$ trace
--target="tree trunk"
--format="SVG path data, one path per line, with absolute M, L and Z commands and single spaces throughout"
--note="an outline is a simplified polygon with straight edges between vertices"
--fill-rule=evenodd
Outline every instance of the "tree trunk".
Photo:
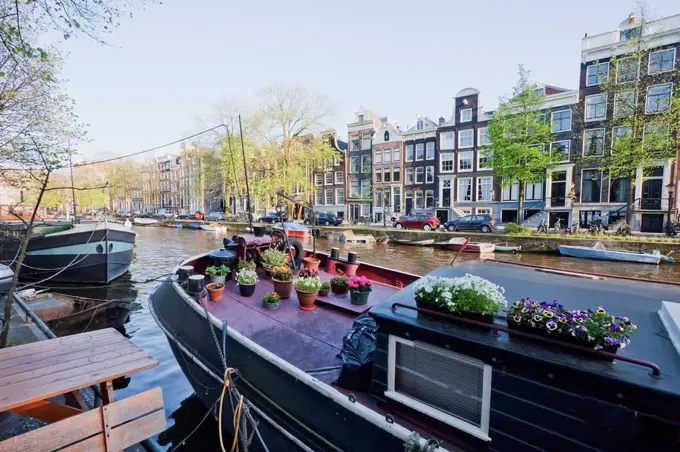
M 626 198 L 627 202 L 626 211 L 626 223 L 632 227 L 634 208 L 635 201 L 634 196 L 635 182 L 635 171 L 631 171 L 628 173 L 628 177 L 629 183 L 627 189 L 627 193 Z
M 518 190 L 517 213 L 517 224 L 521 224 L 524 219 L 523 216 L 523 201 L 525 189 L 525 185 L 524 182 L 518 182 Z
M 36 215 L 46 189 L 49 180 L 50 172 L 48 171 L 37 199 L 29 222 L 26 226 L 22 239 L 13 277 L 7 296 L 5 303 L 4 320 L 2 331 L 0 334 L 0 348 L 6 348 L 9 331 L 10 321 L 12 310 L 14 294 L 18 285 L 19 274 L 22 267 Z

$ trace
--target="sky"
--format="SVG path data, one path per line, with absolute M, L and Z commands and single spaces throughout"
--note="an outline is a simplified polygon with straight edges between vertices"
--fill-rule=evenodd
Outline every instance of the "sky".
M 414 124 L 416 114 L 434 119 L 451 116 L 454 94 L 465 87 L 480 89 L 483 108 L 490 110 L 497 106 L 499 97 L 508 94 L 515 82 L 518 63 L 531 70 L 533 81 L 577 89 L 582 37 L 614 30 L 636 7 L 636 2 L 628 0 L 571 0 L 567 2 L 549 2 L 538 0 L 493 0 L 466 2 L 450 0 L 394 1 L 266 0 L 248 1 L 220 0 L 163 0 L 163 4 L 150 5 L 127 18 L 107 38 L 106 47 L 84 37 L 58 43 L 68 54 L 63 69 L 68 94 L 76 101 L 76 113 L 88 126 L 89 141 L 78 148 L 84 158 L 136 152 L 182 138 L 202 129 L 198 117 L 208 117 L 221 99 L 238 99 L 241 104 L 255 103 L 257 91 L 268 84 L 299 85 L 328 96 L 335 108 L 327 126 L 335 128 L 341 137 L 347 137 L 346 123 L 353 121 L 355 111 L 361 106 L 393 119 L 403 127 Z M 646 5 L 652 19 L 680 13 L 678 0 L 655 0 Z M 155 153 L 178 152 L 179 144 Z

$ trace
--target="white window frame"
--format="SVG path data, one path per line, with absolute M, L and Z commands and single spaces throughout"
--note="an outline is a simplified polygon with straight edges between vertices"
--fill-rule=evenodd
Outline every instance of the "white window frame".
M 616 84 L 625 83 L 631 83 L 635 81 L 639 74 L 639 68 L 640 64 L 638 59 L 636 66 L 635 76 L 633 80 L 627 81 L 619 81 L 619 66 L 622 61 L 631 60 L 636 60 L 636 58 L 634 57 L 627 57 L 629 58 L 624 58 L 620 59 L 617 61 L 616 74 Z
M 427 209 L 435 208 L 435 199 L 434 190 L 430 189 L 424 191 L 424 195 L 423 204 L 424 208 Z M 432 195 L 430 196 L 432 200 L 432 207 L 428 207 L 428 203 L 427 202 L 428 198 L 428 194 Z
M 434 183 L 435 175 L 435 166 L 427 166 L 425 169 L 425 183 L 428 184 Z M 431 169 L 431 175 L 432 175 L 431 179 L 428 179 L 428 169 Z
M 662 83 L 648 86 L 646 91 L 645 98 L 645 114 L 655 114 L 662 113 L 668 111 L 668 109 L 672 107 L 673 93 L 674 84 L 671 82 L 666 83 Z M 670 90 L 668 102 L 668 108 L 663 110 L 653 111 L 648 111 L 649 103 L 648 105 L 649 90 L 656 87 L 663 86 L 667 86 L 665 85 L 670 85 Z
M 374 175 L 373 180 L 374 178 L 374 183 L 382 183 L 383 168 L 378 168 L 374 170 Z M 380 175 L 380 180 L 378 180 L 378 175 Z
M 335 197 L 336 205 L 343 205 L 345 202 L 345 197 L 344 188 L 336 188 L 334 193 Z M 338 196 L 338 194 L 341 190 L 342 193 L 342 197 Z M 342 198 L 342 202 L 339 202 L 340 198 Z
M 485 176 L 483 177 L 477 177 L 477 182 L 476 187 L 477 191 L 476 193 L 477 197 L 476 201 L 487 202 L 492 202 L 493 200 L 493 196 L 492 194 L 494 190 L 493 183 L 493 177 L 491 176 Z M 482 183 L 483 180 L 490 180 L 490 182 L 489 199 L 480 199 L 479 194 L 480 196 L 480 190 Z
M 327 172 L 325 173 L 324 174 L 324 185 L 328 186 L 334 184 L 334 173 L 332 172 Z M 330 181 L 329 183 L 328 176 L 330 176 Z
M 373 167 L 372 160 L 372 155 L 370 154 L 365 154 L 361 156 L 360 163 L 360 173 L 371 173 L 372 165 Z M 370 162 L 369 163 L 368 167 L 369 166 L 368 170 L 364 171 L 364 166 L 365 168 L 364 162 L 366 161 Z
M 615 126 L 613 127 L 612 128 L 612 132 L 611 140 L 610 145 L 611 143 L 610 151 L 613 155 L 615 142 L 616 141 L 617 133 L 616 134 L 617 129 L 629 129 L 630 133 L 632 133 L 632 128 L 629 126 Z
M 344 182 L 344 173 L 341 171 L 335 171 L 334 174 L 334 180 L 335 184 L 343 184 Z
M 383 160 L 382 158 L 383 163 L 391 163 L 392 161 L 391 156 L 392 158 L 392 150 L 390 149 L 386 149 L 384 150 L 383 151 Z
M 481 164 L 481 159 L 486 156 L 486 152 L 487 153 L 493 152 L 489 149 L 484 150 L 482 149 L 478 149 L 477 152 L 477 171 L 486 171 L 493 170 L 492 166 L 482 167 Z
M 381 149 L 376 149 L 374 152 L 373 162 L 376 164 L 382 164 L 383 152 Z
M 458 130 L 458 149 L 464 149 L 473 148 L 474 146 L 474 129 L 466 129 L 462 130 Z M 467 136 L 467 132 L 468 133 L 470 134 L 469 139 L 470 137 L 470 144 L 465 146 L 461 144 L 461 139 L 463 136 Z
M 606 93 L 600 93 L 592 95 L 585 97 L 584 110 L 584 120 L 587 122 L 601 121 L 606 119 L 607 115 L 607 101 L 608 101 Z M 588 99 L 595 97 L 604 97 L 604 116 L 592 117 L 594 118 L 588 118 Z
M 461 152 L 458 152 L 457 165 L 457 171 L 460 172 L 470 172 L 474 171 L 474 151 L 465 151 Z M 463 154 L 467 155 L 468 153 L 470 156 L 470 168 L 468 169 L 461 169 L 461 162 Z
M 413 162 L 415 157 L 415 148 L 413 144 L 410 144 L 405 146 L 405 161 L 408 162 Z M 409 149 L 411 152 L 411 157 L 409 160 Z
M 324 174 L 322 173 L 315 173 L 314 178 L 315 176 L 315 186 L 318 187 L 323 186 L 324 178 Z
M 415 181 L 415 175 L 414 168 L 406 168 L 405 171 L 404 184 L 407 185 L 413 185 Z M 410 177 L 409 179 L 409 175 L 410 173 Z
M 563 110 L 551 111 L 551 131 L 552 133 L 556 133 L 570 131 L 572 130 L 573 113 L 571 109 L 565 109 Z M 564 112 L 569 112 L 569 127 L 565 129 L 556 130 L 553 126 L 554 122 L 553 123 L 554 115 L 557 113 L 566 113 Z
M 325 195 L 324 191 L 322 187 L 317 187 L 315 190 L 315 204 L 318 205 L 324 205 Z M 319 198 L 319 192 L 321 192 L 321 198 Z M 321 200 L 321 202 L 318 201 Z
M 440 173 L 454 173 L 456 168 L 456 164 L 455 153 L 453 152 L 444 152 L 440 153 Z M 443 168 L 443 164 L 445 159 L 446 156 L 446 161 L 450 160 L 451 164 L 451 168 L 450 170 L 446 170 Z
M 552 153 L 553 145 L 566 143 L 567 145 L 568 150 L 566 160 L 560 160 L 556 163 L 563 163 L 568 162 L 570 161 L 571 153 L 571 140 L 558 140 L 550 143 L 550 150 L 552 155 Z
M 350 138 L 350 152 L 357 152 L 361 150 L 361 136 L 359 135 L 355 135 Z M 356 149 L 354 146 L 355 141 L 356 143 Z
M 622 91 L 615 94 L 613 109 L 613 117 L 616 118 L 623 117 L 627 117 L 633 114 L 635 109 L 637 106 L 637 98 L 635 90 L 628 90 L 626 91 Z M 632 105 L 633 111 L 630 115 L 623 116 L 619 116 L 619 106 L 621 99 L 625 96 L 629 95 L 632 94 L 633 98 L 633 107 Z
M 335 198 L 331 199 L 332 202 L 329 203 L 328 200 L 328 194 L 330 193 L 333 198 L 334 194 L 334 190 L 332 189 L 328 189 L 324 190 L 324 204 L 327 205 L 334 205 Z
M 393 153 L 392 158 L 392 163 L 399 162 L 401 161 L 401 150 L 399 149 L 393 149 L 392 152 Z
M 383 169 L 383 175 L 382 177 L 383 183 L 391 183 L 392 181 L 392 177 L 391 167 L 387 167 Z M 390 179 L 388 182 L 386 179 L 385 175 L 390 175 Z
M 587 65 L 586 72 L 586 86 L 596 86 L 600 85 L 605 82 L 607 77 L 609 77 L 610 66 L 609 62 L 603 62 L 601 63 L 595 63 L 588 66 Z M 601 81 L 599 81 L 599 76 L 598 78 L 597 83 L 589 84 L 588 82 L 590 74 L 590 70 L 593 68 L 597 69 L 602 66 L 606 66 L 606 73 L 605 80 Z
M 372 139 L 371 134 L 363 134 L 361 137 L 361 141 L 360 145 L 361 145 L 360 149 L 363 150 L 370 150 L 371 148 L 371 137 Z M 368 140 L 368 144 L 366 146 L 365 140 L 367 139 Z
M 486 207 L 484 208 L 476 208 L 476 215 L 488 215 L 492 216 L 493 214 L 493 209 L 491 208 Z
M 479 127 L 477 130 L 477 143 L 478 147 L 481 146 L 487 146 L 491 144 L 491 143 L 488 132 L 488 127 Z M 487 138 L 486 142 L 483 142 L 482 137 L 484 136 L 488 137 Z M 481 132 L 485 131 L 485 133 Z
M 435 158 L 435 142 L 431 141 L 426 143 L 425 148 L 425 160 L 434 160 Z M 430 156 L 430 152 L 431 150 L 431 154 Z
M 423 184 L 425 179 L 425 172 L 424 167 L 417 167 L 415 168 L 414 177 L 414 183 L 417 184 Z M 421 182 L 418 182 L 418 176 L 419 172 L 421 175 Z
M 403 181 L 402 177 L 401 176 L 401 168 L 399 167 L 393 167 L 392 170 L 392 181 L 393 183 L 396 182 L 402 183 Z M 394 178 L 395 174 L 399 174 L 399 179 L 398 181 Z
M 597 154 L 589 155 L 589 157 L 598 156 L 603 156 L 604 154 L 604 149 L 606 145 L 606 130 L 603 128 L 591 128 L 593 129 L 588 129 L 584 130 L 582 142 L 583 142 L 582 147 L 582 156 L 586 157 L 585 156 L 586 142 L 586 133 L 590 131 L 602 130 L 603 132 L 603 141 L 604 139 L 602 150 L 602 154 Z
M 339 155 L 334 155 L 333 160 L 334 167 L 335 166 L 339 166 L 341 163 L 341 159 Z
M 471 122 L 472 120 L 472 108 L 467 108 L 465 109 L 461 109 L 459 113 L 460 117 L 459 123 Z M 465 115 L 469 114 L 469 119 L 465 119 Z
M 352 156 L 351 158 L 350 156 L 349 167 L 349 173 L 352 174 L 359 174 L 359 173 L 361 169 L 361 160 L 359 156 Z M 353 161 L 357 162 L 356 166 L 353 171 L 352 165 L 352 161 Z
M 457 187 L 456 185 L 457 191 L 456 195 L 457 202 L 472 202 L 474 199 L 474 182 L 472 177 L 468 177 L 464 178 L 458 178 L 457 181 Z M 467 181 L 471 182 L 469 183 L 470 189 L 470 200 L 466 200 L 462 199 L 461 181 Z
M 440 133 L 440 150 L 451 150 L 455 149 L 455 131 L 446 131 Z
M 425 144 L 423 143 L 416 143 L 415 146 L 414 151 L 414 155 L 415 161 L 424 161 L 425 157 Z M 418 156 L 418 148 L 422 149 L 422 155 L 423 157 L 419 159 Z
M 599 204 L 603 202 L 602 197 L 603 180 L 604 176 L 604 171 L 600 170 L 596 168 L 581 168 L 581 183 L 579 195 L 579 199 L 581 203 L 586 204 Z M 595 202 L 591 201 L 583 201 L 582 197 L 583 195 L 583 185 L 584 181 L 583 176 L 584 171 L 596 171 L 600 173 L 600 197 L 599 195 L 600 200 Z
M 653 75 L 671 72 L 675 70 L 677 54 L 676 53 L 676 48 L 672 47 L 674 48 L 669 48 L 663 49 L 656 51 L 650 53 L 648 57 L 648 75 Z M 673 53 L 673 66 L 671 69 L 652 73 L 651 70 L 652 66 L 651 63 L 652 55 L 660 53 L 666 52 L 671 50 Z

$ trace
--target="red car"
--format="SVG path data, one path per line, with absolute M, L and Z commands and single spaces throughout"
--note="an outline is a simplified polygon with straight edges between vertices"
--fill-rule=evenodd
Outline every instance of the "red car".
M 415 228 L 422 229 L 427 231 L 431 230 L 435 230 L 440 224 L 439 220 L 431 215 L 427 214 L 421 214 L 417 215 L 410 215 L 401 217 L 395 224 L 396 229 L 409 228 Z

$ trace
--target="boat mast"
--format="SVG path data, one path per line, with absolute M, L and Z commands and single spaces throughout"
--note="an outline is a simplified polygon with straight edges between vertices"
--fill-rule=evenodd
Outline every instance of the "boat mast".
M 68 140 L 69 157 L 70 169 L 70 174 L 72 193 L 73 215 L 73 221 L 75 225 L 77 222 L 77 213 L 76 200 L 75 187 L 73 169 L 72 157 L 72 153 L 70 145 L 70 140 Z
M 245 179 L 247 200 L 246 204 L 247 208 L 248 222 L 251 232 L 253 231 L 252 226 L 251 198 L 249 188 L 249 184 L 247 167 L 243 136 L 241 119 L 241 115 L 239 113 L 238 117 L 239 123 L 239 130 L 242 149 Z

